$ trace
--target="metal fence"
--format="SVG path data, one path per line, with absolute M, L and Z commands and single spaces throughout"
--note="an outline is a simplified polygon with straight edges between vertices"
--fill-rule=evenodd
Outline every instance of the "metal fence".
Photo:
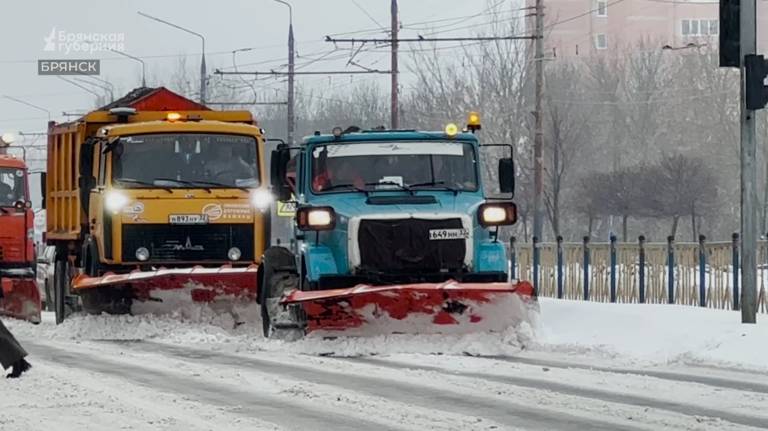
M 666 243 L 647 243 L 642 235 L 636 243 L 619 243 L 614 236 L 608 243 L 591 242 L 587 237 L 580 243 L 563 242 L 561 238 L 555 243 L 532 243 L 518 244 L 513 237 L 510 241 L 512 276 L 519 279 L 531 280 L 542 296 L 603 302 L 679 304 L 724 309 L 740 310 L 739 239 L 736 233 L 729 242 L 707 242 L 703 235 L 698 243 L 677 243 L 670 237 Z M 768 242 L 761 240 L 758 244 L 758 312 L 768 313 L 768 299 L 765 294 L 768 281 Z

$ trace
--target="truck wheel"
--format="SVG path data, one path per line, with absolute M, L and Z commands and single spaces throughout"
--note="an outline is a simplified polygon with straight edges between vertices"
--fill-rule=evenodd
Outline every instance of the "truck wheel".
M 102 269 L 99 260 L 98 248 L 94 239 L 89 236 L 86 240 L 83 250 L 83 263 L 85 274 L 91 277 L 96 277 L 100 275 Z
M 287 307 L 279 303 L 285 293 L 299 288 L 299 278 L 297 274 L 286 272 L 276 272 L 272 276 L 266 287 L 261 303 L 263 331 L 266 338 L 279 339 L 290 341 L 294 341 L 304 336 L 304 326 L 302 322 L 300 310 L 295 304 Z
M 69 272 L 69 263 L 63 260 L 58 260 L 55 262 L 53 291 L 54 301 L 53 300 L 56 324 L 61 324 L 68 315 L 72 313 L 72 309 L 67 300 L 69 292 L 69 285 L 70 281 Z
M 54 298 L 49 281 L 46 279 L 44 283 L 44 290 L 46 299 L 45 302 L 45 311 L 54 311 Z
M 263 331 L 265 338 L 297 339 L 303 336 L 303 329 L 296 307 L 283 307 L 279 302 L 284 293 L 299 287 L 299 278 L 296 270 L 295 257 L 289 250 L 283 247 L 271 247 L 266 250 L 262 259 L 261 277 L 259 281 L 259 294 Z

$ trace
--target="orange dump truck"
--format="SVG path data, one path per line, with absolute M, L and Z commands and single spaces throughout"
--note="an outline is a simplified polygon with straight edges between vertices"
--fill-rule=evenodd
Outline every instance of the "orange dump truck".
M 49 125 L 47 174 L 45 192 L 47 211 L 47 243 L 57 247 L 54 288 L 57 322 L 61 322 L 68 313 L 80 307 L 87 313 L 132 313 L 148 311 L 171 311 L 186 304 L 221 304 L 237 318 L 237 306 L 250 306 L 257 294 L 256 269 L 268 239 L 270 197 L 264 170 L 264 137 L 249 111 L 215 111 L 162 88 L 139 88 L 120 100 L 69 123 Z

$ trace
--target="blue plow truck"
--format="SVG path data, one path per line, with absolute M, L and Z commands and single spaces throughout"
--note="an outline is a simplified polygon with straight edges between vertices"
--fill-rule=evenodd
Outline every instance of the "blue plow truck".
M 471 112 L 467 128 L 461 131 L 452 123 L 442 131 L 334 129 L 332 134 L 315 133 L 295 148 L 280 144 L 271 154 L 271 177 L 273 190 L 279 201 L 295 201 L 294 234 L 288 244 L 270 246 L 265 252 L 259 270 L 261 314 L 265 337 L 296 338 L 308 334 L 326 336 L 363 336 L 398 333 L 460 333 L 494 331 L 501 332 L 525 322 L 531 323 L 539 312 L 536 292 L 529 282 L 510 280 L 506 245 L 498 239 L 499 227 L 516 223 L 516 205 L 511 201 L 514 191 L 514 164 L 511 156 L 498 159 L 499 192 L 507 198 L 486 196 L 481 179 L 482 156 L 488 146 L 511 152 L 511 145 L 481 145 L 475 132 L 480 128 L 479 115 Z

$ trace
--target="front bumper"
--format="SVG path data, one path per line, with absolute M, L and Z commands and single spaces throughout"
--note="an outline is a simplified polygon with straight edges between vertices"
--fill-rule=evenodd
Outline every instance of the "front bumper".
M 463 272 L 451 273 L 447 272 L 431 273 L 408 273 L 404 274 L 382 273 L 375 273 L 371 272 L 351 275 L 321 275 L 317 282 L 312 284 L 312 290 L 322 290 L 347 288 L 359 285 L 384 286 L 402 284 L 425 283 L 440 283 L 452 280 L 463 283 L 499 283 L 508 281 L 508 275 L 504 272 Z

